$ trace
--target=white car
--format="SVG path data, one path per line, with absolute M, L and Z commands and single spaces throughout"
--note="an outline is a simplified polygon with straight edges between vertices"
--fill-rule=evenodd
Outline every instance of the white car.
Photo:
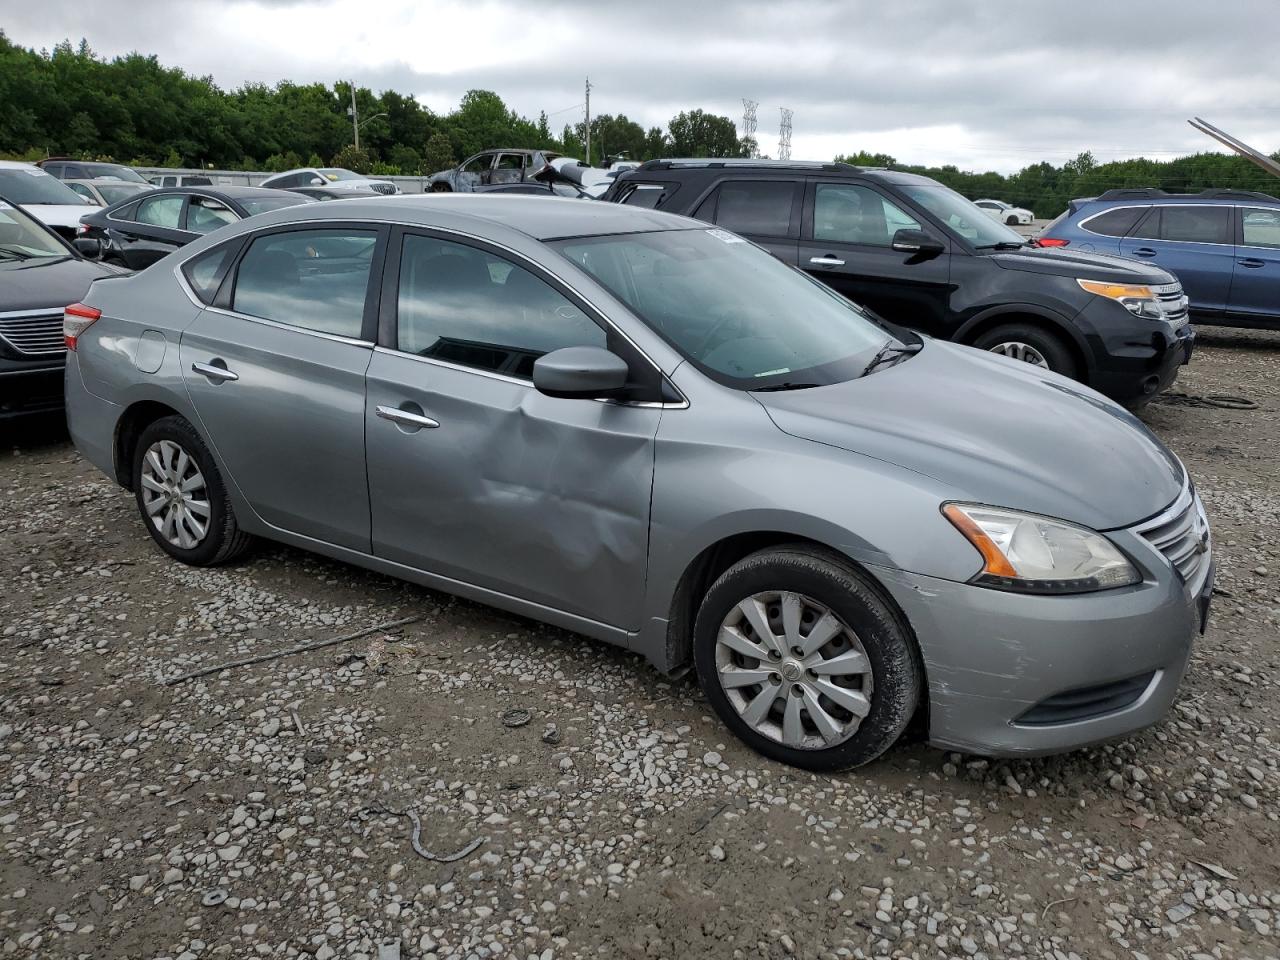
M 35 165 L 21 162 L 0 160 L 0 200 L 20 205 L 32 216 L 54 230 L 70 242 L 75 239 L 81 216 L 95 211 L 98 207 L 61 181 Z
M 400 190 L 392 181 L 368 178 L 345 168 L 322 167 L 320 168 L 299 168 L 274 175 L 261 182 L 258 186 L 279 189 L 290 189 L 298 187 L 336 187 L 345 191 L 368 192 L 386 195 L 399 194 Z
M 980 199 L 972 202 L 994 219 L 1011 226 L 1018 225 L 1030 225 L 1035 217 L 1031 210 L 1013 206 L 1002 201 L 991 199 Z

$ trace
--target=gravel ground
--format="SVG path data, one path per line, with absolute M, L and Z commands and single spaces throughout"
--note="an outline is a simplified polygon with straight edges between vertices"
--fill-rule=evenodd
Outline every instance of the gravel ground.
M 1220 567 L 1214 614 L 1175 709 L 1161 725 L 1123 741 L 1057 758 L 1008 764 L 902 744 L 879 762 L 849 774 L 820 777 L 766 762 L 731 739 L 688 680 L 667 681 L 633 655 L 489 609 L 284 548 L 263 545 L 244 564 L 216 570 L 185 569 L 163 557 L 143 532 L 130 497 L 82 462 L 56 426 L 29 425 L 6 439 L 0 459 L 0 850 L 0 954 L 35 958 L 462 957 L 851 957 L 1259 958 L 1280 956 L 1280 447 L 1280 335 L 1214 331 L 1176 388 L 1189 394 L 1245 394 L 1261 406 L 1246 412 L 1159 402 L 1143 416 L 1187 462 L 1211 510 Z M 356 631 L 412 615 L 421 619 L 396 631 L 165 687 L 161 679 L 188 669 Z M 422 848 L 440 855 L 480 842 L 455 863 L 415 855 L 406 808 L 420 816 Z M 514 707 L 529 713 L 523 726 L 503 725 Z

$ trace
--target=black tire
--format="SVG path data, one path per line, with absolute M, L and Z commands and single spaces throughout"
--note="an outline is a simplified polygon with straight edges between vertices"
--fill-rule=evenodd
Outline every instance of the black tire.
M 696 618 L 694 632 L 694 662 L 703 692 L 726 725 L 754 750 L 776 761 L 814 771 L 829 771 L 853 768 L 876 759 L 900 738 L 915 713 L 923 693 L 924 669 L 910 628 L 903 617 L 870 578 L 840 556 L 802 543 L 767 549 L 744 558 L 719 577 L 705 595 Z M 767 591 L 794 591 L 820 602 L 857 634 L 872 668 L 871 708 L 851 737 L 835 746 L 817 749 L 795 749 L 758 732 L 739 715 L 720 683 L 716 662 L 716 640 L 723 620 L 740 601 Z
M 453 192 L 451 187 L 446 183 L 438 182 L 431 185 L 430 192 Z
M 1018 218 L 1015 216 L 1009 216 L 1006 220 L 1006 225 L 1011 226 L 1016 226 L 1018 223 Z
M 1073 379 L 1079 379 L 1079 366 L 1065 339 L 1059 335 L 1035 325 L 1022 323 L 1011 323 L 996 327 L 983 333 L 973 341 L 973 346 L 989 351 L 1004 343 L 1022 343 L 1034 348 L 1044 359 L 1052 371 Z
M 143 430 L 136 445 L 132 467 L 132 478 L 135 497 L 143 523 L 154 540 L 167 554 L 184 563 L 195 566 L 212 566 L 227 563 L 242 555 L 252 542 L 252 536 L 240 530 L 230 501 L 215 462 L 206 445 L 186 418 L 174 415 L 156 420 Z M 203 477 L 210 516 L 203 539 L 189 549 L 169 541 L 148 514 L 144 501 L 143 468 L 147 451 L 159 441 L 169 441 L 175 444 L 194 461 Z

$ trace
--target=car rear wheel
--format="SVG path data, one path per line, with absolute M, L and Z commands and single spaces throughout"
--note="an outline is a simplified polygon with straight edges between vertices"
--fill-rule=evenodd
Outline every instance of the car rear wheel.
M 908 625 L 865 574 L 838 557 L 801 544 L 760 551 L 732 566 L 709 588 L 695 621 L 695 662 L 702 689 L 721 719 L 749 746 L 772 759 L 811 770 L 839 770 L 861 765 L 878 757 L 901 736 L 921 699 L 923 671 Z
M 1077 364 L 1066 342 L 1056 334 L 1028 324 L 1006 324 L 985 332 L 974 341 L 973 346 L 1050 370 L 1071 378 L 1076 378 L 1078 374 Z
M 216 465 L 206 446 L 189 422 L 179 415 L 158 419 L 144 429 L 136 446 L 132 475 L 136 501 L 147 530 L 159 546 L 172 557 L 190 565 L 209 566 L 227 562 L 240 555 L 250 545 L 251 537 L 240 530 Z

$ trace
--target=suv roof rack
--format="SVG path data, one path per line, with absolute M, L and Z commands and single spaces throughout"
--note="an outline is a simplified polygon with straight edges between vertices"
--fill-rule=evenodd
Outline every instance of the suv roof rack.
M 1118 188 L 1105 191 L 1094 199 L 1102 201 L 1110 200 L 1184 198 L 1191 197 L 1210 199 L 1236 199 L 1263 200 L 1273 202 L 1280 202 L 1280 198 L 1259 192 L 1220 188 L 1212 188 L 1193 193 L 1176 193 L 1157 188 Z
M 704 168 L 708 169 L 729 168 L 795 169 L 800 170 L 818 170 L 830 172 L 859 172 L 867 168 L 860 167 L 845 163 L 813 161 L 772 160 L 745 158 L 663 158 L 644 162 L 636 169 L 644 171 L 661 170 L 677 168 Z

